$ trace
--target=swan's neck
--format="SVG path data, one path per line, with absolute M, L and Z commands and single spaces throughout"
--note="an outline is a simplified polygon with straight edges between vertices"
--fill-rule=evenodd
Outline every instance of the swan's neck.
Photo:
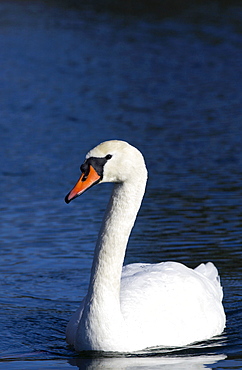
M 88 297 L 99 295 L 105 293 L 102 291 L 108 289 L 109 294 L 116 294 L 119 298 L 119 293 L 121 273 L 126 248 L 130 233 L 134 224 L 141 202 L 143 195 L 138 189 L 126 183 L 115 184 L 103 221 L 96 246 L 91 275 Z
M 88 327 L 83 341 L 87 343 L 87 349 L 99 349 L 100 346 L 105 347 L 105 342 L 108 342 L 107 349 L 110 350 L 108 347 L 110 343 L 117 339 L 118 336 L 126 335 L 124 329 L 123 320 L 120 307 L 120 284 L 122 268 L 126 248 L 129 236 L 137 215 L 143 196 L 145 188 L 146 179 L 136 185 L 129 182 L 119 184 L 115 184 L 103 221 L 96 246 L 92 268 L 91 272 L 90 283 L 82 318 L 84 331 Z M 92 343 L 88 343 L 91 339 Z

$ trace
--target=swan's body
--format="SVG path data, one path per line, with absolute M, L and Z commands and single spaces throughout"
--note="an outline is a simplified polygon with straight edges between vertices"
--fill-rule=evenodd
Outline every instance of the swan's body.
M 222 289 L 216 267 L 212 263 L 202 264 L 193 270 L 179 263 L 173 262 L 167 262 L 155 264 L 133 264 L 122 267 L 128 239 L 141 203 L 145 189 L 147 177 L 147 173 L 143 157 L 137 149 L 122 141 L 109 141 L 99 145 L 88 153 L 85 162 L 81 167 L 83 174 L 79 181 L 65 199 L 69 202 L 88 188 L 98 182 L 115 182 L 114 189 L 107 208 L 99 235 L 95 251 L 88 292 L 80 307 L 72 317 L 67 327 L 66 335 L 68 343 L 74 346 L 77 351 L 86 350 L 93 350 L 127 352 L 132 352 L 155 346 L 182 346 L 193 342 L 205 340 L 221 333 L 225 326 L 225 316 L 222 304 Z

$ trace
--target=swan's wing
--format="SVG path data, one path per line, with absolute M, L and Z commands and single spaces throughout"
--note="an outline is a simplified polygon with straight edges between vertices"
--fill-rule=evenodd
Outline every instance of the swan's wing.
M 136 274 L 146 270 L 146 267 L 151 265 L 152 264 L 144 263 L 134 263 L 132 264 L 128 264 L 130 265 L 123 266 L 122 273 L 122 277 L 120 278 L 124 279 L 128 278 Z
M 209 262 L 205 264 L 203 263 L 198 266 L 193 270 L 187 267 L 182 264 L 174 262 L 163 262 L 155 264 L 141 263 L 135 263 L 123 266 L 121 282 L 121 288 L 126 289 L 130 289 L 129 286 L 132 282 L 132 286 L 136 285 L 138 289 L 138 287 L 143 284 L 149 280 L 152 286 L 153 282 L 155 284 L 156 278 L 159 282 L 163 274 L 166 275 L 168 271 L 173 271 L 175 275 L 181 275 L 185 278 L 193 276 L 198 277 L 197 274 L 201 277 L 202 281 L 204 281 L 211 290 L 212 285 L 214 289 L 214 293 L 218 295 L 218 298 L 221 302 L 223 297 L 223 292 L 222 287 L 220 281 L 220 277 L 217 269 L 213 263 Z M 153 279 L 150 277 L 153 276 Z
M 195 271 L 200 274 L 204 276 L 208 279 L 209 279 L 212 284 L 213 285 L 216 292 L 220 301 L 222 301 L 223 296 L 223 292 L 222 287 L 220 281 L 220 276 L 219 276 L 217 268 L 215 267 L 213 263 L 209 262 L 205 264 L 203 263 L 196 267 L 194 270 Z
M 204 340 L 222 332 L 225 324 L 225 317 L 221 301 L 212 281 L 205 274 L 201 273 L 202 266 L 197 271 L 186 267 L 182 264 L 174 262 L 166 262 L 157 264 L 137 264 L 126 266 L 123 272 L 121 282 L 121 310 L 124 318 L 128 326 L 133 328 L 132 331 L 140 332 L 140 336 L 144 333 L 154 341 L 154 345 L 160 342 L 169 345 L 181 345 L 198 340 Z

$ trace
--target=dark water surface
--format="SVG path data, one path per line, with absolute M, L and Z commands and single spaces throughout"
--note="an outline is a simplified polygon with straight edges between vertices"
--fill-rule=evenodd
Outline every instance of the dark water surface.
M 242 8 L 234 5 L 223 9 L 213 3 L 158 20 L 62 7 L 39 2 L 9 2 L 0 2 L 0 110 L 1 196 L 0 333 L 0 369 L 66 369 L 74 366 L 83 369 L 115 368 L 132 369 L 138 368 L 195 369 L 211 368 L 222 369 L 242 369 L 241 279 L 242 263 Z M 86 292 L 95 241 L 104 209 L 111 189 L 109 185 L 98 186 L 68 206 L 62 200 L 77 179 L 80 165 L 86 152 L 101 141 L 114 138 L 126 140 L 140 149 L 145 156 L 150 174 L 146 195 L 127 251 L 126 262 L 156 262 L 164 260 L 176 260 L 193 267 L 202 262 L 213 261 L 219 269 L 224 290 L 224 304 L 227 316 L 227 326 L 223 335 L 207 342 L 175 350 L 155 350 L 138 357 L 103 357 L 98 353 L 92 358 L 86 354 L 77 355 L 65 343 L 65 325 Z

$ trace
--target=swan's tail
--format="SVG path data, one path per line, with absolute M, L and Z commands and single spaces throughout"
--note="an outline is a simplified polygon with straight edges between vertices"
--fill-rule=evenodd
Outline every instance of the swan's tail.
M 214 287 L 221 301 L 222 301 L 223 296 L 223 292 L 222 287 L 220 281 L 220 277 L 217 269 L 212 262 L 209 262 L 205 264 L 203 263 L 201 264 L 195 268 L 195 271 L 205 276 L 210 280 Z

